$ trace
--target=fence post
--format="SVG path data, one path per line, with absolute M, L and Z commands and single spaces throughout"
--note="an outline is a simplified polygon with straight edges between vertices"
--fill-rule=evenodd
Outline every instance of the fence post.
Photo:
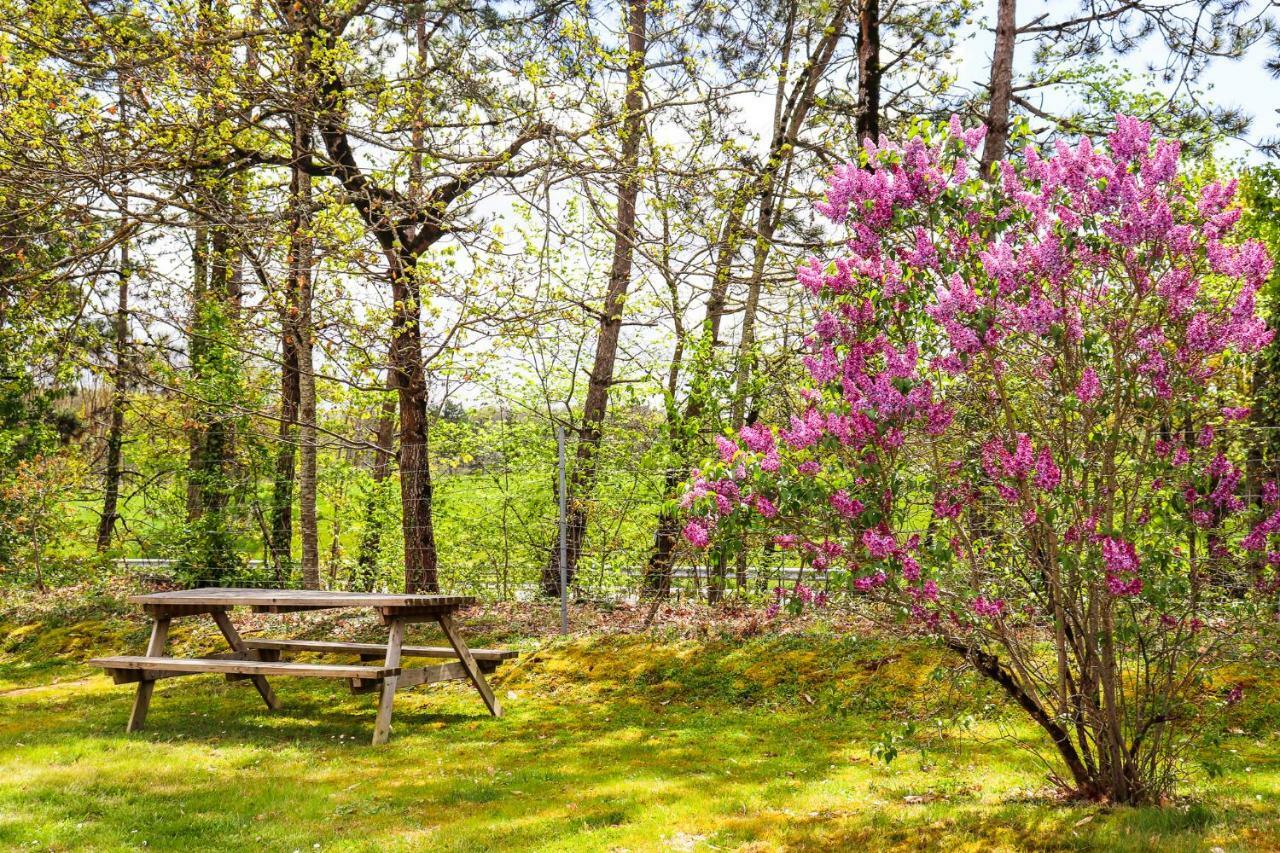
M 557 424 L 556 431 L 558 450 L 559 519 L 559 580 L 561 627 L 561 633 L 567 635 L 569 631 L 567 576 L 567 508 L 565 458 L 565 439 L 563 426 Z

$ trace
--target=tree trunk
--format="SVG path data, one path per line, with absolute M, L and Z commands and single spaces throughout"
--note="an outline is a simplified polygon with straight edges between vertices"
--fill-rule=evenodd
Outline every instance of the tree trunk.
M 426 377 L 421 348 L 420 293 L 415 270 L 394 250 L 387 253 L 395 310 L 393 316 L 392 375 L 399 400 L 400 438 L 399 462 L 405 566 L 405 592 L 438 592 L 437 558 L 432 512 L 433 491 L 429 461 Z
M 994 682 L 1012 699 L 1049 735 L 1071 775 L 1073 783 L 1081 794 L 1088 797 L 1098 796 L 1097 781 L 1081 759 L 1068 733 L 1053 716 L 1046 712 L 997 656 L 954 639 L 945 641 L 948 647 L 971 663 L 980 674 Z
M 874 142 L 878 140 L 881 84 L 880 49 L 880 11 L 879 0 L 863 0 L 859 13 L 859 26 L 857 40 L 858 74 L 858 96 L 856 126 L 856 134 L 859 142 L 870 140 Z
M 987 121 L 987 130 L 981 161 L 983 177 L 992 177 L 991 170 L 994 164 L 1004 157 L 1010 133 L 1010 109 L 1012 97 L 1012 78 L 1013 60 L 1016 38 L 1016 0 L 998 0 L 997 21 L 989 87 L 990 93 L 990 103 Z
M 208 283 L 208 230 L 202 224 L 194 227 L 192 252 L 193 274 L 192 334 L 188 346 L 194 371 L 205 343 L 200 337 L 201 316 Z M 196 422 L 188 430 L 187 521 L 193 522 L 200 518 L 203 511 L 199 472 L 202 465 L 204 437 L 204 428 Z
M 125 414 L 128 390 L 129 298 L 130 259 L 129 242 L 127 238 L 120 244 L 117 312 L 114 323 L 114 366 L 110 424 L 107 439 L 103 504 L 96 540 L 97 551 L 102 552 L 110 548 L 115 524 L 119 516 L 118 505 L 122 472 L 122 456 Z M 123 95 L 120 109 L 123 116 Z M 127 206 L 123 212 L 127 215 Z
M 402 196 L 393 189 L 381 186 L 361 169 L 352 146 L 348 127 L 346 83 L 336 64 L 307 55 L 307 73 L 313 76 L 316 99 L 316 122 L 329 159 L 322 172 L 337 179 L 371 235 L 376 239 L 388 264 L 387 277 L 393 301 L 391 367 L 400 410 L 400 462 L 406 589 L 413 592 L 438 589 L 437 559 L 432 520 L 432 487 L 429 463 L 426 374 L 421 347 L 420 291 L 417 259 L 448 232 L 445 221 L 450 207 L 481 181 L 501 173 L 524 146 L 547 135 L 544 124 L 525 128 L 499 155 L 459 172 L 445 171 L 440 182 L 419 202 Z M 293 5 L 289 14 L 302 16 L 300 29 L 305 43 L 320 43 L 326 51 L 334 49 L 350 17 L 338 15 L 324 23 L 336 23 L 335 30 L 321 29 L 321 3 L 311 0 Z
M 298 409 L 300 458 L 299 487 L 299 516 L 302 550 L 303 587 L 316 590 L 320 584 L 317 509 L 317 453 L 316 398 L 312 312 L 313 270 L 313 241 L 310 234 L 312 187 L 311 176 L 299 165 L 311 156 L 312 127 L 299 110 L 294 120 L 292 153 L 294 164 L 291 170 L 291 193 L 290 276 L 294 281 L 290 288 L 297 296 L 297 319 L 296 324 L 299 403 Z M 305 73 L 306 65 L 303 59 L 299 64 L 301 73 Z
M 295 279 L 289 275 L 286 287 L 286 302 L 282 316 L 281 404 L 272 498 L 269 551 L 278 584 L 285 582 L 292 562 L 292 516 L 294 483 L 296 472 L 298 417 L 300 390 L 296 323 L 297 299 L 294 290 Z
M 622 141 L 613 252 L 609 279 L 576 449 L 574 466 L 568 489 L 566 580 L 572 584 L 585 535 L 588 514 L 586 502 L 594 489 L 603 427 L 614 370 L 626 297 L 631 281 L 636 230 L 636 205 L 640 182 L 638 172 L 639 153 L 644 131 L 644 76 L 647 45 L 647 0 L 629 0 L 627 5 L 628 53 L 626 90 L 621 131 Z M 546 595 L 560 594 L 560 563 L 558 542 L 553 542 L 540 586 Z
M 720 333 L 735 256 L 739 245 L 744 203 L 743 185 L 733 196 L 723 229 L 711 287 L 708 294 L 700 338 L 695 348 L 689 395 L 682 413 L 669 426 L 672 443 L 671 464 L 664 476 L 664 493 L 671 501 L 687 475 L 682 468 L 699 433 L 701 417 L 708 406 L 711 392 L 710 382 L 715 352 L 720 343 Z M 679 512 L 664 508 L 659 513 L 652 552 L 646 568 L 644 585 L 647 593 L 664 597 L 669 594 L 675 547 L 679 540 Z
M 393 451 L 396 405 L 395 400 L 388 396 L 383 402 L 375 436 L 376 449 L 372 469 L 373 486 L 367 498 L 364 511 L 364 527 L 357 562 L 357 584 L 360 589 L 372 590 L 377 574 L 377 564 L 381 549 L 381 529 L 378 523 L 377 512 L 382 490 L 381 485 L 390 475 Z M 388 388 L 392 386 L 393 380 L 388 372 Z

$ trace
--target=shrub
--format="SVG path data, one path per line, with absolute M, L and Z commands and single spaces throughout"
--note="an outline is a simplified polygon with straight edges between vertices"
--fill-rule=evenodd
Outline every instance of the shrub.
M 848 230 L 847 253 L 824 265 L 812 258 L 797 276 L 821 307 L 803 358 L 811 381 L 797 392 L 801 410 L 784 426 L 753 425 L 718 440 L 719 458 L 696 473 L 687 495 L 686 538 L 695 546 L 732 550 L 761 528 L 819 572 L 848 571 L 852 590 L 886 606 L 905 630 L 933 635 L 1003 689 L 1051 739 L 1062 762 L 1057 781 L 1082 796 L 1131 803 L 1156 801 L 1172 788 L 1182 748 L 1207 690 L 1205 676 L 1250 606 L 1240 595 L 1247 566 L 1256 585 L 1271 583 L 1262 566 L 1280 562 L 1267 543 L 1280 527 L 1280 493 L 1267 483 L 1256 511 L 1246 504 L 1231 426 L 1249 412 L 1214 402 L 1234 361 L 1266 344 L 1271 334 L 1253 304 L 1272 264 L 1260 243 L 1234 241 L 1233 182 L 1196 186 L 1179 173 L 1179 144 L 1151 140 L 1149 125 L 1120 115 L 1105 145 L 1059 143 L 1047 157 L 1031 147 L 984 177 L 972 165 L 983 131 L 919 126 L 903 144 L 866 144 L 859 161 L 834 173 L 819 211 Z

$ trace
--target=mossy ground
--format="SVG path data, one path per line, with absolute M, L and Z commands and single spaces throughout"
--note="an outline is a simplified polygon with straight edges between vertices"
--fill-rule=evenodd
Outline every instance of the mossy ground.
M 146 627 L 121 612 L 64 624 L 0 622 L 0 849 L 480 850 L 1071 849 L 1139 850 L 1280 849 L 1280 768 L 1277 710 L 1261 679 L 1213 759 L 1226 773 L 1213 779 L 1193 771 L 1178 802 L 1162 809 L 1116 809 L 1058 802 L 1046 795 L 1044 766 L 1020 743 L 1035 739 L 983 686 L 951 671 L 949 659 L 929 648 L 832 633 L 693 640 L 664 635 L 596 635 L 517 643 L 527 654 L 496 677 L 507 716 L 491 720 L 472 691 L 456 684 L 412 691 L 398 698 L 392 742 L 372 749 L 373 700 L 324 681 L 279 680 L 276 687 L 285 709 L 268 714 L 251 688 L 205 676 L 160 682 L 145 733 L 123 734 L 132 692 L 77 663 L 94 652 L 139 649 Z M 869 746 L 910 719 L 917 728 L 889 767 L 872 758 Z M 187 627 L 177 634 L 181 647 L 213 647 L 210 633 Z

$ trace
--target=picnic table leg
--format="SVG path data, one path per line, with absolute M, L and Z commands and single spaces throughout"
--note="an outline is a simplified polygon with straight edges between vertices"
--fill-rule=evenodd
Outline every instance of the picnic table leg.
M 398 683 L 398 676 L 386 676 L 382 682 L 372 744 L 377 745 L 385 744 L 389 738 L 393 705 Z M 400 667 L 401 651 L 407 624 L 403 619 L 395 619 L 391 621 L 384 666 L 391 668 Z
M 135 701 L 126 728 L 127 733 L 142 730 L 148 712 L 150 701 L 156 684 L 153 679 L 145 678 L 138 683 Z M 163 657 L 171 620 L 168 615 L 155 616 L 152 626 L 152 631 L 146 652 L 147 657 Z
M 242 654 L 248 657 L 248 650 L 225 611 L 214 611 L 212 615 L 221 632 L 234 652 Z M 250 677 L 253 684 L 270 710 L 276 710 L 280 709 L 280 704 L 265 676 L 255 675 Z
M 502 716 L 502 709 L 491 688 L 487 683 L 474 658 L 459 632 L 451 614 L 441 612 L 436 618 L 454 650 L 457 654 L 467 674 L 479 693 L 493 716 L 498 717 Z

